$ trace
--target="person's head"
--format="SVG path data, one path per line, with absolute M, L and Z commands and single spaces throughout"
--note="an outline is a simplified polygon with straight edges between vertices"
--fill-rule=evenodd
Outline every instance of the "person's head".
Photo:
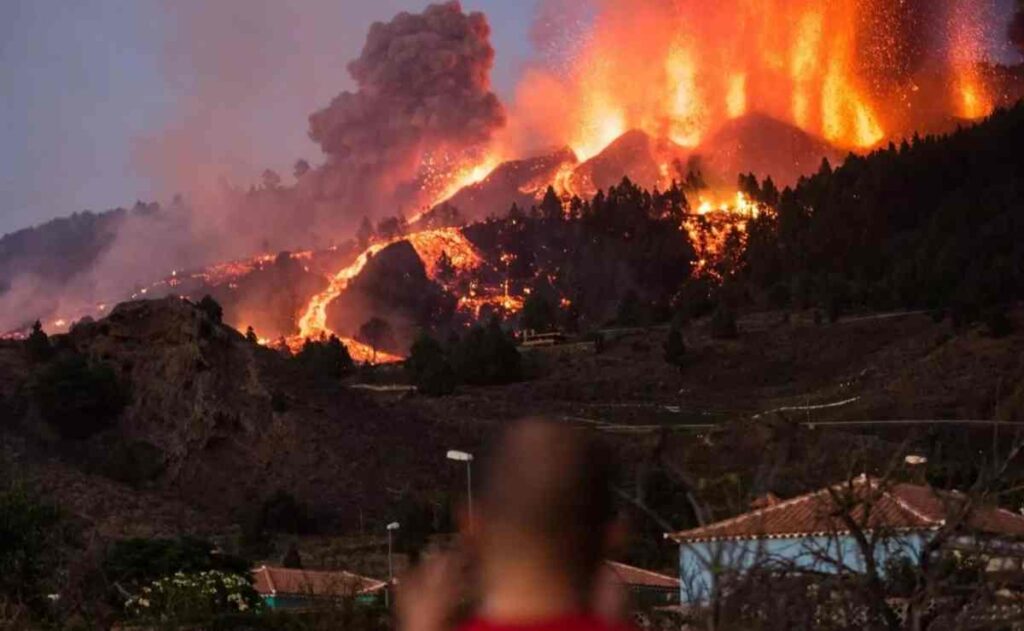
M 524 571 L 570 585 L 582 598 L 589 594 L 596 571 L 605 553 L 614 516 L 611 494 L 612 466 L 610 453 L 591 431 L 540 420 L 526 420 L 515 423 L 505 432 L 485 471 L 483 491 L 475 526 L 483 570 L 493 578 Z

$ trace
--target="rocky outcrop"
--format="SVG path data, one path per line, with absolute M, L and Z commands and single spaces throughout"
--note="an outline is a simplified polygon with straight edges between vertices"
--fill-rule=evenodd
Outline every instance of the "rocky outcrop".
M 146 516 L 115 499 L 131 491 L 172 501 L 216 517 L 214 521 L 241 521 L 256 511 L 265 499 L 282 489 L 309 506 L 321 523 L 342 526 L 383 513 L 394 499 L 437 487 L 441 477 L 451 475 L 443 460 L 445 446 L 451 442 L 452 429 L 394 410 L 387 410 L 339 382 L 311 374 L 290 358 L 248 341 L 236 331 L 217 322 L 191 302 L 176 298 L 120 304 L 106 319 L 79 324 L 55 343 L 113 367 L 129 392 L 129 402 L 112 427 L 84 441 L 28 440 L 36 443 L 37 462 L 52 462 L 56 453 L 63 464 L 59 488 L 87 488 L 91 484 L 69 477 L 69 466 L 87 475 L 101 474 L 125 482 L 104 508 L 108 514 L 124 504 L 124 514 L 114 520 L 119 531 L 146 531 L 126 522 Z M 3 374 L 4 362 L 0 362 L 0 382 L 30 383 L 32 375 Z M 90 515 L 95 523 L 110 523 L 110 515 Z M 26 419 L 32 415 L 31 404 L 24 405 Z

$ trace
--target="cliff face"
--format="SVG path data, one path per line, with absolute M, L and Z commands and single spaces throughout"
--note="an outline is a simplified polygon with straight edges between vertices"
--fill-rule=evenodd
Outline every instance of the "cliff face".
M 131 401 L 119 419 L 118 428 L 125 439 L 148 442 L 160 451 L 166 480 L 178 480 L 188 476 L 194 469 L 193 457 L 224 441 L 231 440 L 249 442 L 260 439 L 273 424 L 271 397 L 260 377 L 257 358 L 260 349 L 253 348 L 236 332 L 213 322 L 202 312 L 189 303 L 174 298 L 120 304 L 106 319 L 77 326 L 70 335 L 71 342 L 78 351 L 113 367 L 131 390 Z
M 66 338 L 55 342 L 112 367 L 131 395 L 114 426 L 84 441 L 36 440 L 37 450 L 93 473 L 99 471 L 128 483 L 138 490 L 163 495 L 224 518 L 243 519 L 277 490 L 285 490 L 303 501 L 329 523 L 345 526 L 360 512 L 371 518 L 396 498 L 435 488 L 450 468 L 443 466 L 443 451 L 454 434 L 443 425 L 420 420 L 406 412 L 390 411 L 336 382 L 307 373 L 291 359 L 245 340 L 237 331 L 217 323 L 193 304 L 173 297 L 161 300 L 124 303 L 102 320 L 78 324 Z M 39 423 L 30 400 L 25 400 L 17 428 Z M 0 374 L 0 383 L 22 382 L 29 388 L 33 375 Z M 4 366 L 25 364 L 0 362 L 0 373 Z M 12 358 L 17 349 L 4 349 Z

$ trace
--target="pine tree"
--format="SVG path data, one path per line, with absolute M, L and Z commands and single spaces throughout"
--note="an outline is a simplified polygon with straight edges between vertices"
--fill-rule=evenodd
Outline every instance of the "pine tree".
M 45 361 L 52 355 L 52 349 L 47 335 L 43 330 L 40 320 L 36 320 L 32 327 L 32 331 L 26 340 L 26 346 L 30 358 L 34 361 Z
M 438 281 L 445 285 L 449 285 L 455 280 L 456 272 L 454 265 L 451 259 L 448 255 L 446 251 L 442 251 L 437 260 L 435 266 L 435 276 Z
M 356 238 L 361 248 L 366 248 L 376 235 L 372 224 L 366 216 L 364 216 L 356 234 Z

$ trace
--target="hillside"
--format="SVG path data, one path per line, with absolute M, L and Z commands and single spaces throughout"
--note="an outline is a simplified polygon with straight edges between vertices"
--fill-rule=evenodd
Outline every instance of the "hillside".
M 163 496 L 213 516 L 221 523 L 242 522 L 277 490 L 287 492 L 308 505 L 322 523 L 334 528 L 352 525 L 359 510 L 372 517 L 391 502 L 437 489 L 446 472 L 434 467 L 452 433 L 413 414 L 387 412 L 360 393 L 303 370 L 296 362 L 245 340 L 238 332 L 214 322 L 193 304 L 170 298 L 121 304 L 105 319 L 76 326 L 70 334 L 53 338 L 56 356 L 42 362 L 28 360 L 23 343 L 5 343 L 0 349 L 0 394 L 12 415 L 4 419 L 3 432 L 23 462 L 62 463 L 56 474 L 67 475 L 68 467 L 114 479 L 145 494 Z M 62 435 L 43 419 L 36 391 L 46 370 L 66 356 L 85 356 L 93 363 L 111 368 L 129 397 L 112 426 L 85 437 Z M 131 513 L 129 505 L 118 500 L 119 492 L 110 493 L 109 511 Z M 162 519 L 159 510 L 137 515 L 140 520 Z M 101 523 L 110 515 L 95 515 Z

